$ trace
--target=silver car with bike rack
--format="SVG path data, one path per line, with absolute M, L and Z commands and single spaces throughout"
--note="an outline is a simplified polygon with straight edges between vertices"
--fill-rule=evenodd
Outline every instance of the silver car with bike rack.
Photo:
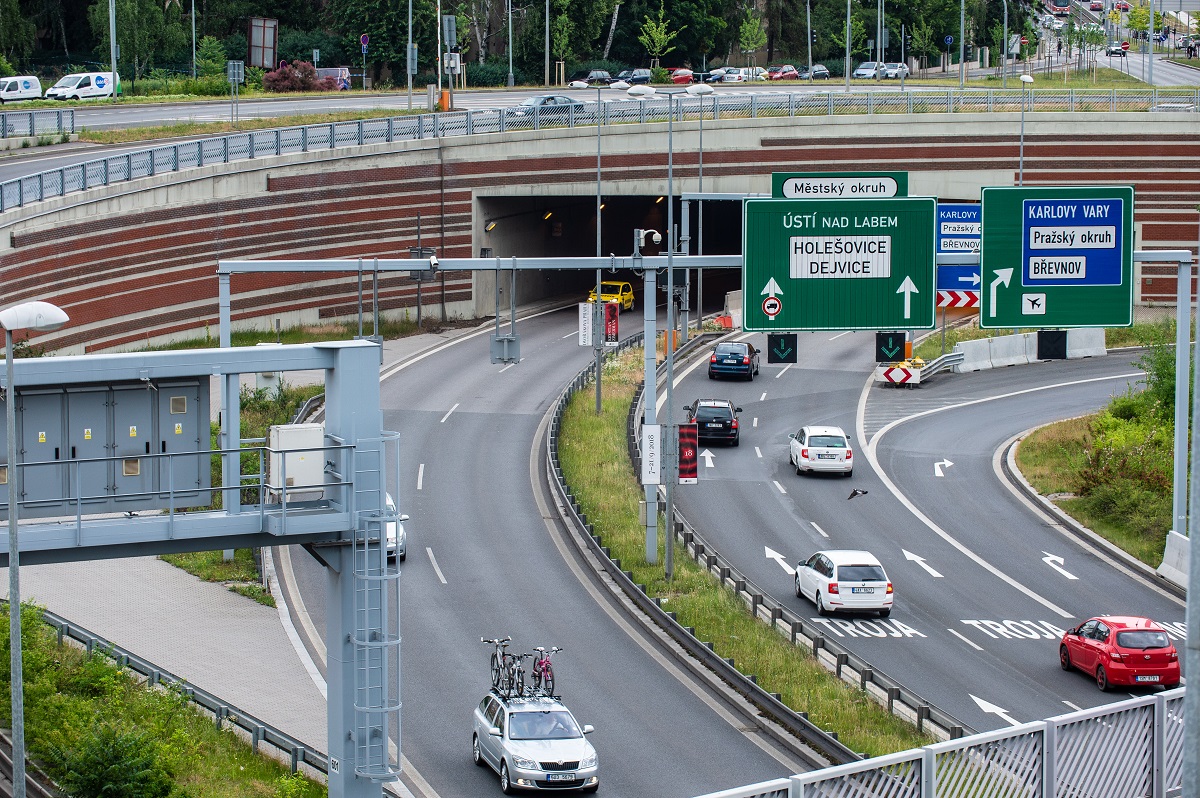
M 506 697 L 495 690 L 486 694 L 473 711 L 472 758 L 478 766 L 488 765 L 499 774 L 501 791 L 506 794 L 519 790 L 579 790 L 593 793 L 599 786 L 597 752 L 584 736 L 593 732 L 592 725 L 579 726 L 571 712 L 558 699 L 546 696 L 528 697 Z

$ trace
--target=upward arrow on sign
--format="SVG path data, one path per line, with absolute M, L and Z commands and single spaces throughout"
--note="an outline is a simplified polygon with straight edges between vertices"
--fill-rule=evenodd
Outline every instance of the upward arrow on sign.
M 907 275 L 895 293 L 904 293 L 904 318 L 907 319 L 911 318 L 911 294 L 920 292 L 910 277 Z
M 778 295 L 782 295 L 784 293 L 772 276 L 760 294 L 763 295 L 774 297 Z

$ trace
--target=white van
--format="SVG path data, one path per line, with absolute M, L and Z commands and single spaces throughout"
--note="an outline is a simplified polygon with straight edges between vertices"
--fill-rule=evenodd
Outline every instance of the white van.
M 34 76 L 18 76 L 7 78 L 0 78 L 0 103 L 34 99 L 40 99 L 42 95 L 42 87 L 39 79 Z
M 65 76 L 45 92 L 45 98 L 62 100 L 75 99 L 83 99 L 113 96 L 114 81 L 112 72 L 72 73 Z M 117 75 L 115 82 L 117 95 L 121 94 L 119 75 Z

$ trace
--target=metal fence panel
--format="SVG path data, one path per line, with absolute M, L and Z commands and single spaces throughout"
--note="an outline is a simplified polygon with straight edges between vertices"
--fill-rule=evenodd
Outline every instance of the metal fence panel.
M 1106 798 L 1140 798 L 1151 795 L 1151 779 L 1153 772 L 1153 702 L 1131 707 L 1122 702 L 1109 712 L 1089 712 L 1077 720 L 1057 722 L 1056 761 L 1056 795 L 1066 798 L 1086 798 L 1102 795 Z
M 1014 734 L 1006 731 L 997 739 L 988 739 L 989 735 L 983 735 L 959 741 L 934 747 L 941 750 L 935 754 L 936 795 L 941 798 L 1038 798 L 1042 792 L 1041 763 L 1043 752 L 1043 733 L 1042 724 L 1038 727 Z M 984 740 L 973 744 L 969 742 L 980 737 Z
M 1177 795 L 1182 788 L 1184 753 L 1184 702 L 1183 693 L 1164 699 L 1162 709 L 1164 722 L 1162 726 L 1163 739 L 1162 744 L 1164 785 L 1168 794 Z
M 921 794 L 925 765 L 925 753 L 921 750 L 912 750 L 793 776 L 791 780 L 793 788 L 792 798 L 918 798 Z

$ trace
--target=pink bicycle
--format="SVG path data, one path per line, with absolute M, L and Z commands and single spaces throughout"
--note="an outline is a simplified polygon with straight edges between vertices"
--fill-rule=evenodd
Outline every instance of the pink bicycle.
M 548 649 L 539 646 L 534 649 L 538 653 L 533 663 L 532 672 L 533 693 L 548 696 L 554 696 L 555 679 L 551 661 L 552 655 L 562 650 L 561 648 L 556 646 Z

